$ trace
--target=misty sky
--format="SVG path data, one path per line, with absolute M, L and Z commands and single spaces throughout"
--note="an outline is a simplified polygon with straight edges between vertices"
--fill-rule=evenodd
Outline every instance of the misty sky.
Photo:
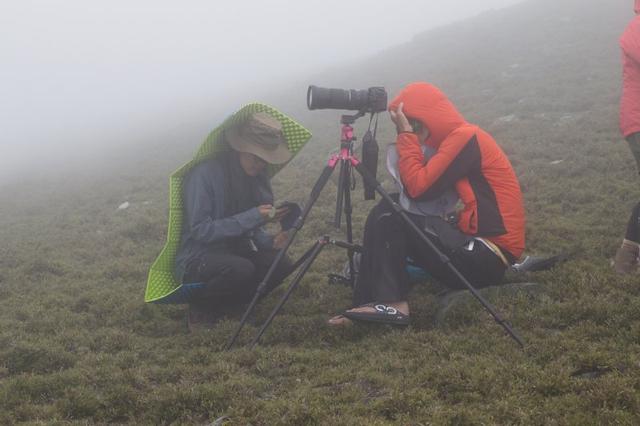
M 478 14 L 487 9 L 507 6 L 519 0 L 406 0 L 402 2 L 347 0 L 204 1 L 124 0 L 99 1 L 82 0 L 3 0 L 0 4 L 0 168 L 6 173 L 10 165 L 22 165 L 29 159 L 47 159 L 53 157 L 51 147 L 78 145 L 80 150 L 87 150 L 109 131 L 134 126 L 150 126 L 154 117 L 175 116 L 179 122 L 195 108 L 207 109 L 214 98 L 219 104 L 210 106 L 212 111 L 223 108 L 222 101 L 268 82 L 271 88 L 289 78 L 369 55 L 390 46 L 409 40 L 415 33 Z

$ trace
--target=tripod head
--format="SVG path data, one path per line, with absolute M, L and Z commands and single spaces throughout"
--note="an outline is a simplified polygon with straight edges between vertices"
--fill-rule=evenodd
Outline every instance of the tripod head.
M 352 115 L 342 115 L 341 117 L 341 121 L 340 121 L 342 125 L 353 125 L 357 120 L 358 119 L 366 115 L 366 111 L 360 111 L 356 114 Z
M 353 142 L 358 139 L 355 137 L 354 130 L 352 126 L 358 119 L 366 115 L 366 111 L 360 111 L 354 115 L 342 115 L 340 122 L 342 126 L 341 137 L 341 149 L 349 149 L 349 155 L 353 154 L 352 153 L 353 147 Z

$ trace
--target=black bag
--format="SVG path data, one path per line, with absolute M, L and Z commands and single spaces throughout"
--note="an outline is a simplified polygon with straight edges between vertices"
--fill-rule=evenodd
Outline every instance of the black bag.
M 438 216 L 425 216 L 423 228 L 428 235 L 436 238 L 447 251 L 454 252 L 463 247 L 473 240 L 473 237 L 461 232 L 455 223 L 449 222 Z
M 369 123 L 369 127 L 362 140 L 362 164 L 374 178 L 377 177 L 379 150 L 379 146 L 376 138 L 378 121 L 377 120 L 377 114 L 375 117 L 375 125 L 373 133 L 371 129 L 373 121 L 373 114 Z M 366 181 L 364 183 L 364 200 L 375 200 L 375 187 L 370 182 Z

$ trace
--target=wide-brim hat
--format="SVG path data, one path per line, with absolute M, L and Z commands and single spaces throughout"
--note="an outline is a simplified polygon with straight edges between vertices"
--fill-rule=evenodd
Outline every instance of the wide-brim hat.
M 270 164 L 278 165 L 286 163 L 291 159 L 292 155 L 287 146 L 287 144 L 280 121 L 265 112 L 259 112 L 251 115 L 243 122 L 225 131 L 225 138 L 230 147 L 237 151 L 253 154 Z

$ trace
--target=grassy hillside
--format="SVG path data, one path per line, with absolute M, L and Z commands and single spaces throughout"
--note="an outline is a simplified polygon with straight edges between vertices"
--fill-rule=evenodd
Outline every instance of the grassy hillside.
M 418 286 L 412 294 L 413 326 L 405 331 L 358 326 L 337 332 L 323 325 L 327 317 L 349 305 L 349 291 L 327 284 L 325 277 L 344 257 L 338 250 L 326 251 L 265 336 L 262 348 L 224 353 L 219 350 L 237 323 L 230 319 L 211 332 L 185 333 L 183 307 L 146 306 L 142 301 L 147 268 L 163 245 L 167 216 L 167 175 L 185 161 L 200 141 L 191 131 L 131 143 L 141 145 L 148 154 L 130 161 L 131 152 L 120 154 L 117 166 L 94 165 L 100 172 L 92 175 L 60 176 L 3 187 L 0 197 L 0 424 L 49 423 L 209 424 L 224 414 L 236 425 L 375 424 L 637 424 L 640 420 L 640 289 L 637 276 L 622 279 L 614 275 L 608 265 L 621 236 L 628 210 L 639 197 L 637 172 L 616 127 L 620 74 L 617 38 L 631 16 L 631 2 L 615 1 L 542 0 L 529 2 L 419 35 L 409 42 L 360 63 L 322 73 L 263 97 L 308 124 L 316 136 L 301 155 L 274 180 L 276 195 L 302 202 L 338 137 L 337 112 L 306 112 L 303 104 L 306 83 L 360 88 L 382 83 L 393 92 L 414 79 L 434 82 L 448 92 L 467 118 L 491 132 L 511 157 L 524 189 L 528 217 L 528 250 L 532 253 L 574 252 L 573 259 L 556 270 L 517 278 L 542 283 L 537 295 L 488 294 L 529 343 L 525 351 L 519 350 L 473 300 L 456 307 L 439 327 L 435 322 L 436 301 L 434 284 Z M 337 234 L 328 223 L 334 207 L 335 187 L 330 185 L 295 247 L 297 254 L 320 234 Z M 358 192 L 356 218 L 358 234 L 372 203 L 362 201 Z M 265 319 L 281 289 L 259 307 L 258 320 Z M 380 142 L 392 141 L 392 130 L 385 117 Z M 246 343 L 256 330 L 249 326 L 241 341 Z M 124 211 L 117 207 L 126 200 L 132 205 Z

